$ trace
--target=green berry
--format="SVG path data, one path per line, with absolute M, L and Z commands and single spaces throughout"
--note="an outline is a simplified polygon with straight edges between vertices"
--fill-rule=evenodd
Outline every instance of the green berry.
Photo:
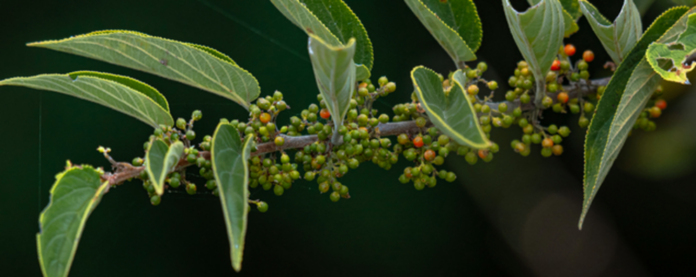
M 190 195 L 195 195 L 197 190 L 197 189 L 196 185 L 192 183 L 188 183 L 186 186 L 186 192 Z
M 571 132 L 570 130 L 567 126 L 563 126 L 559 128 L 558 131 L 559 134 L 564 137 L 568 137 L 569 136 Z
M 208 190 L 212 190 L 216 188 L 217 187 L 216 182 L 215 180 L 208 180 L 206 183 L 206 187 Z
M 531 98 L 529 94 L 525 93 L 520 96 L 520 99 L 521 103 L 525 104 L 530 102 L 531 100 Z
M 257 208 L 259 212 L 264 213 L 268 210 L 269 207 L 267 203 L 263 201 L 262 201 L 257 204 Z
M 276 196 L 280 196 L 284 193 L 284 189 L 283 186 L 277 185 L 275 185 L 273 189 L 274 193 Z
M 153 195 L 150 200 L 152 205 L 155 206 L 159 205 L 161 201 L 161 199 L 159 195 Z
M 477 163 L 478 158 L 477 154 L 473 151 L 466 153 L 465 160 L 471 165 L 473 165 Z
M 199 110 L 195 110 L 192 114 L 192 119 L 195 121 L 201 120 L 202 118 L 202 112 Z
M 338 202 L 340 199 L 340 193 L 337 191 L 335 191 L 330 194 L 330 200 L 333 202 Z
M 178 118 L 176 122 L 177 129 L 178 128 L 182 130 L 185 130 L 187 126 L 187 124 L 186 120 L 182 118 Z
M 186 132 L 186 136 L 187 140 L 191 141 L 195 139 L 196 136 L 194 131 L 193 130 L 189 130 Z

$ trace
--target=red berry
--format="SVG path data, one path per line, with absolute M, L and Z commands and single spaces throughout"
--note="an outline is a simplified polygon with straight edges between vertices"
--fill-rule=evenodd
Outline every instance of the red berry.
M 268 113 L 262 113 L 259 117 L 260 121 L 264 124 L 268 123 L 271 119 L 271 115 Z
M 567 103 L 569 99 L 569 97 L 567 93 L 565 92 L 560 92 L 557 96 L 558 101 L 562 103 Z
M 418 136 L 413 139 L 413 143 L 416 148 L 419 148 L 423 146 L 424 144 L 423 140 L 421 136 Z
M 436 155 L 435 151 L 428 149 L 430 150 L 425 151 L 424 156 L 425 160 L 430 161 L 435 160 L 433 159 L 437 156 Z
M 576 53 L 576 49 L 574 45 L 570 44 L 567 44 L 564 49 L 565 54 L 570 57 L 571 56 L 572 56 Z
M 666 109 L 667 105 L 666 101 L 664 99 L 660 99 L 656 101 L 655 106 L 659 108 L 661 110 L 662 110 Z
M 330 116 L 330 112 L 326 109 L 322 109 L 320 112 L 320 116 L 324 119 L 329 119 L 331 115 Z
M 551 70 L 553 71 L 557 71 L 561 69 L 561 62 L 558 60 L 554 60 L 553 65 L 552 63 Z
M 583 54 L 583 59 L 587 62 L 591 62 L 595 59 L 594 54 L 591 50 L 586 50 Z

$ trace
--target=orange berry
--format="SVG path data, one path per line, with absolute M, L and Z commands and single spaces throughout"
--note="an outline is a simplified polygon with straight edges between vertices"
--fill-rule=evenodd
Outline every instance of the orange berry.
M 437 156 L 436 155 L 435 151 L 428 149 L 430 150 L 425 151 L 424 156 L 425 160 L 430 161 L 435 160 L 433 159 Z
M 520 142 L 518 142 L 515 146 L 515 151 L 518 152 L 524 152 L 526 149 L 526 145 L 524 143 Z
M 331 115 L 330 116 L 330 112 L 326 109 L 322 109 L 320 112 L 320 116 L 324 119 L 329 119 Z
M 564 49 L 565 54 L 570 57 L 571 56 L 572 56 L 576 53 L 576 49 L 574 45 L 570 44 L 567 44 Z
M 554 145 L 552 148 L 553 154 L 557 156 L 560 156 L 563 152 L 563 147 L 560 145 Z
M 488 150 L 481 149 L 478 151 L 478 155 L 481 159 L 485 159 L 488 155 Z
M 554 143 L 552 139 L 550 138 L 545 138 L 542 142 L 542 147 L 546 148 L 550 148 L 554 146 Z
M 655 106 L 655 107 L 650 108 L 649 111 L 651 117 L 656 118 L 660 117 L 661 113 L 661 109 L 660 108 Z
M 560 92 L 557 96 L 558 101 L 562 103 L 567 103 L 569 99 L 569 97 L 567 93 L 565 92 Z
M 561 68 L 561 62 L 558 60 L 554 60 L 553 65 L 552 63 L 551 70 L 554 71 L 559 71 Z
M 583 54 L 583 59 L 587 62 L 591 62 L 593 61 L 595 57 L 593 52 L 590 50 L 586 50 Z
M 666 101 L 664 99 L 660 99 L 656 101 L 655 106 L 659 108 L 661 110 L 662 110 L 666 109 L 667 105 Z
M 424 144 L 423 140 L 421 136 L 418 136 L 413 139 L 413 143 L 416 148 L 419 148 L 423 146 Z
M 259 117 L 260 121 L 264 124 L 268 123 L 271 119 L 271 115 L 268 113 L 262 113 Z

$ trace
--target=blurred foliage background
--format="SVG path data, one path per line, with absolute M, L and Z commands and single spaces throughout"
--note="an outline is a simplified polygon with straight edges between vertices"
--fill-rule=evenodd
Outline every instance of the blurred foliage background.
M 319 195 L 315 182 L 300 181 L 280 198 L 267 191 L 254 190 L 251 197 L 269 202 L 270 210 L 264 215 L 252 209 L 241 276 L 309 275 L 350 276 L 386 275 L 391 276 L 629 276 L 674 275 L 691 267 L 696 244 L 694 214 L 696 147 L 696 95 L 692 87 L 664 84 L 669 105 L 653 133 L 633 133 L 595 201 L 582 231 L 576 230 L 582 199 L 583 149 L 584 131 L 577 127 L 577 116 L 546 115 L 544 122 L 574 126 L 563 156 L 544 159 L 537 152 L 524 159 L 509 148 L 509 141 L 522 135 L 518 128 L 494 130 L 492 137 L 502 148 L 490 164 L 467 165 L 461 157 L 448 157 L 447 168 L 459 174 L 456 183 L 440 182 L 436 188 L 419 191 L 396 180 L 408 163 L 403 160 L 388 172 L 366 162 L 341 180 L 350 187 L 352 198 L 331 204 L 327 195 Z M 200 138 L 213 131 L 219 117 L 246 119 L 245 111 L 234 103 L 205 92 L 147 74 L 80 57 L 24 46 L 27 42 L 63 38 L 102 29 L 125 29 L 213 47 L 228 55 L 259 79 L 263 96 L 281 90 L 292 109 L 282 115 L 281 124 L 316 100 L 317 90 L 306 49 L 307 36 L 288 21 L 267 1 L 236 0 L 140 1 L 127 0 L 115 2 L 75 1 L 4 1 L 0 5 L 0 78 L 93 70 L 132 76 L 159 89 L 168 99 L 175 117 L 188 117 L 195 108 L 203 110 L 203 120 L 195 126 Z M 55 174 L 62 170 L 66 160 L 108 167 L 108 163 L 95 149 L 100 145 L 111 147 L 114 158 L 125 161 L 143 155 L 142 144 L 153 130 L 136 120 L 89 102 L 58 94 L 15 87 L 1 87 L 0 92 L 0 117 L 2 121 L 0 173 L 0 268 L 3 276 L 40 276 L 35 241 L 39 214 L 46 205 Z M 89 219 L 69 276 L 233 276 L 229 258 L 229 248 L 219 201 L 211 195 L 166 194 L 160 206 L 152 207 L 140 182 L 130 182 L 110 191 Z M 397 83 L 397 92 L 379 101 L 375 108 L 391 113 L 391 105 L 407 101 L 413 88 L 408 74 L 414 66 L 424 65 L 445 74 L 456 67 L 401 0 L 369 1 L 345 0 L 367 28 L 375 50 L 374 80 L 384 74 Z M 483 45 L 477 54 L 490 68 L 484 77 L 505 84 L 521 57 L 509 33 L 500 1 L 476 1 L 484 29 Z M 580 50 L 593 49 L 598 57 L 591 66 L 593 77 L 609 76 L 602 63 L 609 59 L 584 18 L 579 20 L 581 31 L 568 40 Z M 639 5 L 645 9 L 644 29 L 672 3 L 664 0 Z M 623 1 L 592 1 L 610 19 L 618 15 Z M 513 2 L 518 9 L 526 8 L 525 0 Z

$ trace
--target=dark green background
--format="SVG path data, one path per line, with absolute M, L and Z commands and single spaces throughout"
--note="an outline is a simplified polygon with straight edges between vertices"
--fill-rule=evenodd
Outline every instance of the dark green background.
M 267 214 L 251 211 L 242 274 L 246 276 L 305 275 L 354 276 L 628 276 L 673 275 L 692 266 L 696 244 L 694 218 L 696 130 L 693 126 L 695 97 L 680 86 L 666 86 L 669 107 L 658 121 L 658 132 L 647 134 L 637 131 L 628 142 L 594 204 L 582 232 L 575 227 L 581 210 L 583 130 L 577 128 L 577 116 L 546 116 L 546 122 L 573 125 L 573 135 L 563 143 L 567 153 L 560 157 L 541 159 L 537 148 L 530 157 L 522 158 L 509 149 L 509 141 L 521 135 L 520 129 L 495 130 L 492 137 L 503 149 L 490 164 L 466 165 L 461 157 L 448 158 L 447 168 L 460 176 L 455 183 L 440 182 L 436 188 L 419 191 L 396 181 L 406 161 L 386 172 L 368 163 L 349 173 L 342 182 L 350 186 L 352 199 L 331 203 L 326 195 L 319 195 L 314 182 L 299 181 L 280 198 L 268 192 L 254 190 L 251 196 L 270 203 Z M 147 74 L 80 57 L 24 46 L 28 42 L 61 38 L 103 29 L 125 29 L 210 46 L 226 53 L 258 78 L 264 96 L 281 89 L 292 108 L 282 118 L 281 123 L 314 101 L 317 91 L 306 49 L 307 37 L 265 0 L 137 1 L 4 1 L 0 5 L 0 78 L 88 70 L 128 75 L 156 87 L 168 98 L 174 117 L 188 117 L 193 109 L 204 110 L 204 118 L 196 127 L 199 137 L 211 133 L 219 117 L 245 118 L 244 109 L 220 97 Z M 0 169 L 0 276 L 40 276 L 35 243 L 39 213 L 48 202 L 49 188 L 67 160 L 106 167 L 110 164 L 95 150 L 100 145 L 111 147 L 114 158 L 126 161 L 143 154 L 142 145 L 152 130 L 139 121 L 92 103 L 51 92 L 43 92 L 17 87 L 0 87 Z M 130 182 L 110 191 L 89 219 L 69 276 L 234 276 L 230 265 L 228 244 L 219 200 L 208 194 L 190 195 L 172 193 L 165 195 L 161 205 L 153 208 L 139 182 Z M 367 28 L 375 50 L 374 76 L 388 75 L 398 86 L 397 93 L 376 103 L 376 108 L 389 113 L 391 105 L 407 101 L 412 88 L 409 73 L 414 66 L 423 65 L 444 73 L 454 69 L 453 63 L 401 1 L 368 1 L 346 0 Z M 507 28 L 500 0 L 476 1 L 484 28 L 484 41 L 478 56 L 492 68 L 485 76 L 504 84 L 520 57 Z M 590 47 L 598 54 L 592 68 L 598 77 L 608 75 L 600 66 L 608 58 L 584 19 L 580 20 L 581 32 L 569 40 L 581 51 Z M 619 12 L 622 1 L 593 1 L 611 19 Z M 645 28 L 667 5 L 658 2 L 645 14 Z

